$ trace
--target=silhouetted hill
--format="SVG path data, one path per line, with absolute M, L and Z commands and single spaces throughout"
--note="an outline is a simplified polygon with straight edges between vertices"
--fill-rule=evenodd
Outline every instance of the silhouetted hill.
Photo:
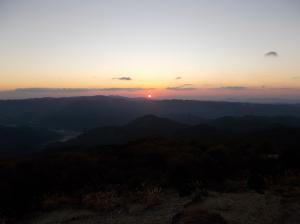
M 129 123 L 123 126 L 107 127 L 102 127 L 90 130 L 74 139 L 70 140 L 63 144 L 68 145 L 111 145 L 122 144 L 143 138 L 154 138 L 156 137 L 160 138 L 165 137 L 170 137 L 172 133 L 182 128 L 186 127 L 186 125 L 164 118 L 160 118 L 156 116 L 152 115 L 147 115 L 140 118 L 136 119 Z
M 209 125 L 213 126 L 221 130 L 229 130 L 235 132 L 247 132 L 260 130 L 273 128 L 281 126 L 292 127 L 300 127 L 300 118 L 298 117 L 293 117 L 281 116 L 277 117 L 257 116 L 243 116 L 241 117 L 223 117 L 216 119 L 208 121 Z
M 64 143 L 59 143 L 58 146 L 64 145 L 73 146 L 78 146 L 87 145 L 91 146 L 102 145 L 118 145 L 142 139 L 159 138 L 178 144 L 190 144 L 192 143 L 200 145 L 213 144 L 217 142 L 231 141 L 242 138 L 251 138 L 258 135 L 267 136 L 276 135 L 276 131 L 288 129 L 294 132 L 293 138 L 295 138 L 295 132 L 300 126 L 300 119 L 291 117 L 258 117 L 254 116 L 236 117 L 226 117 L 209 120 L 203 120 L 203 123 L 196 125 L 187 125 L 176 122 L 166 118 L 161 118 L 154 115 L 147 115 L 142 117 L 138 118 L 127 124 L 122 126 L 109 126 L 92 129 L 79 136 Z M 287 136 L 285 132 L 282 136 Z
M 128 124 L 124 126 L 128 131 L 134 133 L 139 134 L 139 132 L 146 133 L 144 134 L 150 135 L 161 136 L 165 136 L 169 135 L 170 132 L 173 132 L 179 129 L 186 127 L 187 125 L 182 124 L 172 120 L 165 118 L 158 117 L 154 115 L 147 115 L 140 118 L 138 118 L 134 120 Z
M 28 127 L 24 126 L 16 127 L 12 127 L 0 126 L 0 150 L 1 156 L 10 155 L 18 155 L 33 152 L 38 149 L 45 144 L 53 141 L 57 141 L 61 137 L 58 133 L 51 131 L 38 128 Z
M 209 143 L 219 142 L 228 139 L 229 135 L 228 130 L 227 131 L 218 129 L 218 128 L 208 124 L 198 124 L 200 125 L 196 125 L 185 128 L 178 131 L 173 134 L 172 138 L 178 142 L 192 143 L 211 144 Z
M 184 122 L 190 124 L 198 124 L 207 119 L 213 119 L 228 116 L 243 116 L 247 115 L 258 116 L 300 116 L 300 109 L 299 105 L 265 104 L 243 103 L 221 102 L 196 101 L 190 100 L 159 100 L 137 99 L 109 96 L 95 96 L 91 97 L 48 98 L 20 100 L 0 100 L 0 124 L 27 125 L 35 125 L 43 127 L 47 127 L 63 129 L 78 130 L 82 131 L 101 126 L 106 126 L 123 125 L 131 121 L 136 118 L 149 114 L 170 118 L 180 122 Z

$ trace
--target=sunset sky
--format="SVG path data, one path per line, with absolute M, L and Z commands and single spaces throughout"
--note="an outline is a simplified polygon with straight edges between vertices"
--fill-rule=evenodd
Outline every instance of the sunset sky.
M 300 0 L 141 0 L 0 0 L 0 98 L 9 98 L 18 92 L 34 93 L 38 96 L 83 95 L 106 94 L 133 96 L 146 96 L 150 94 L 158 98 L 182 98 L 205 99 L 205 97 L 243 97 L 247 98 L 280 97 L 295 98 L 300 97 Z

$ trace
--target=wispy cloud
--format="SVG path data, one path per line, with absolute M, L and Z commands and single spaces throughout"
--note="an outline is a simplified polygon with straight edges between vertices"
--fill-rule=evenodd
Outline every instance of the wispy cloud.
M 183 78 L 179 76 L 175 78 L 175 80 L 179 80 Z
M 124 77 L 116 77 L 112 79 L 114 79 L 124 81 L 131 81 L 132 79 L 133 78 L 126 76 L 122 76 Z
M 265 57 L 277 57 L 280 55 L 278 53 L 274 51 L 270 51 L 270 52 L 265 53 Z
M 72 92 L 89 91 L 128 91 L 130 92 L 148 90 L 154 88 L 143 88 L 137 87 L 129 88 L 131 87 L 126 88 L 118 87 L 114 87 L 110 88 L 19 88 L 14 90 L 8 91 L 6 92 L 36 92 L 34 93 L 43 92 Z
M 171 87 L 167 87 L 166 89 L 168 90 L 179 91 L 188 91 L 195 90 L 198 88 L 194 88 L 192 84 L 183 84 L 183 85 Z
M 11 90 L 4 91 L 0 91 L 0 98 L 3 99 L 17 99 L 28 98 L 51 97 L 74 96 L 84 96 L 102 94 L 109 94 L 113 92 L 117 94 L 118 94 L 118 92 L 122 93 L 126 92 L 130 93 L 135 92 L 141 92 L 147 90 L 153 90 L 153 88 L 149 88 L 133 87 L 134 88 L 126 87 L 125 88 L 119 87 L 114 87 L 110 88 L 22 88 Z
M 231 90 L 238 91 L 247 89 L 247 87 L 241 86 L 222 86 L 224 87 L 220 87 L 217 89 L 226 90 Z
M 296 76 L 292 77 L 292 79 L 296 80 L 300 79 L 300 76 Z
M 97 91 L 119 91 L 134 92 L 148 90 L 152 90 L 155 88 L 143 88 L 138 87 L 134 88 L 106 88 L 94 89 Z

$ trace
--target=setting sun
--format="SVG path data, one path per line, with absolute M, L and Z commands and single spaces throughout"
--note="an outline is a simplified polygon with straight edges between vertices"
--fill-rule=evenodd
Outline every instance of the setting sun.
M 151 96 L 153 95 L 149 94 L 146 96 L 150 99 L 153 97 Z

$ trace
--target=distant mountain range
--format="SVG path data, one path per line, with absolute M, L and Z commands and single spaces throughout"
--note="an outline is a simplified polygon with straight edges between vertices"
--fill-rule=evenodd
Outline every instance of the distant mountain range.
M 134 120 L 124 126 L 109 126 L 92 129 L 82 134 L 77 137 L 66 142 L 55 144 L 52 146 L 59 147 L 79 147 L 107 145 L 120 145 L 144 139 L 158 139 L 178 144 L 194 143 L 199 144 L 209 144 L 219 142 L 230 141 L 233 139 L 241 139 L 245 138 L 245 143 L 248 139 L 257 138 L 265 138 L 269 136 L 271 141 L 275 142 L 270 136 L 275 136 L 279 139 L 288 137 L 288 131 L 293 138 L 300 134 L 300 118 L 286 117 L 258 117 L 254 116 L 236 117 L 225 117 L 217 119 L 207 120 L 197 125 L 187 125 L 165 118 L 158 117 L 154 115 L 147 115 Z
M 113 126 L 101 127 L 94 129 L 90 130 L 74 139 L 72 139 L 62 144 L 67 145 L 113 145 L 124 144 L 136 140 L 146 138 L 164 138 L 171 137 L 173 133 L 189 126 L 164 118 L 160 118 L 153 115 L 148 115 L 137 119 L 123 126 Z
M 249 115 L 254 116 L 289 116 L 300 117 L 300 105 L 296 104 L 264 104 L 244 103 L 222 102 L 195 101 L 191 100 L 151 100 L 140 98 L 135 99 L 129 98 L 109 96 L 93 96 L 91 97 L 48 98 L 17 100 L 0 100 L 0 124 L 11 125 L 23 125 L 36 126 L 46 128 L 66 129 L 68 130 L 83 131 L 103 126 L 114 126 L 123 125 L 139 117 L 151 114 L 168 118 L 182 123 L 195 125 L 203 122 L 208 119 L 214 119 L 226 116 L 245 116 Z
M 8 155 L 19 155 L 37 152 L 43 148 L 47 150 L 52 150 L 64 148 L 83 148 L 101 146 L 125 145 L 138 141 L 161 141 L 172 144 L 179 145 L 194 145 L 221 144 L 235 141 L 244 143 L 254 141 L 272 142 L 272 144 L 279 141 L 285 144 L 295 143 L 300 138 L 300 117 L 273 117 L 251 116 L 229 117 L 223 117 L 215 119 L 203 119 L 196 125 L 186 124 L 166 118 L 159 117 L 155 115 L 146 115 L 133 120 L 123 125 L 118 125 L 102 126 L 90 129 L 77 136 L 70 139 L 63 137 L 64 133 L 45 128 L 22 126 L 0 126 L 0 153 L 1 157 Z

